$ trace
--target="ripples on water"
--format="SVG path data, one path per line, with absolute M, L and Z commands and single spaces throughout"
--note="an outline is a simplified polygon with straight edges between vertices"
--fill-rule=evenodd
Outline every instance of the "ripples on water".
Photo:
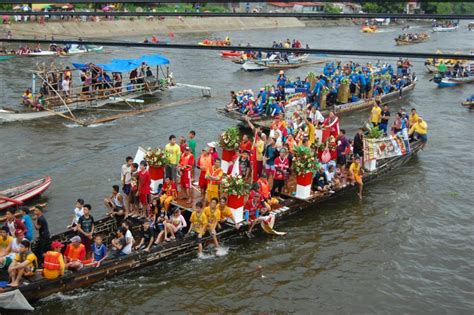
M 67 308 L 70 313 L 132 313 L 136 312 L 183 313 L 263 312 L 268 313 L 472 313 L 474 309 L 473 283 L 474 279 L 472 215 L 473 149 L 472 113 L 461 107 L 460 102 L 472 93 L 472 86 L 440 90 L 427 80 L 433 76 L 424 73 L 422 59 L 414 63 L 420 81 L 409 100 L 390 107 L 394 113 L 400 106 L 415 106 L 429 123 L 429 142 L 425 150 L 399 171 L 367 186 L 363 203 L 351 194 L 304 212 L 296 217 L 279 223 L 278 230 L 289 232 L 285 237 L 259 236 L 251 241 L 236 240 L 224 245 L 229 248 L 226 256 L 203 259 L 192 257 L 155 266 L 97 284 L 92 288 L 52 297 L 37 305 L 41 313 L 52 314 Z M 0 157 L 4 163 L 0 179 L 9 179 L 33 170 L 32 178 L 46 173 L 54 175 L 54 182 L 47 194 L 49 204 L 47 216 L 53 231 L 61 231 L 70 220 L 74 201 L 80 196 L 93 204 L 93 216 L 100 217 L 101 200 L 118 179 L 123 157 L 134 153 L 138 145 L 145 147 L 165 143 L 169 134 L 185 135 L 190 128 L 197 131 L 198 147 L 214 140 L 221 130 L 236 122 L 216 115 L 215 108 L 227 103 L 228 91 L 251 87 L 256 88 L 274 80 L 274 73 L 253 74 L 240 72 L 235 64 L 217 58 L 217 52 L 164 51 L 171 60 L 173 72 L 180 82 L 212 86 L 214 97 L 188 106 L 171 108 L 90 128 L 75 128 L 57 119 L 19 124 L 0 125 L 2 136 Z M 230 35 L 234 41 L 270 44 L 272 40 L 298 37 L 312 47 L 346 48 L 349 43 L 351 49 L 425 51 L 461 49 L 467 52 L 473 48 L 474 32 L 434 33 L 430 41 L 408 47 L 395 47 L 393 39 L 401 30 L 393 28 L 378 34 L 361 34 L 358 28 L 339 27 L 320 29 L 299 29 L 234 32 L 210 34 L 176 35 L 182 42 L 196 42 L 204 37 Z M 25 58 L 0 64 L 2 104 L 14 104 L 29 82 L 28 71 L 35 61 Z M 122 51 L 117 49 L 110 55 L 79 56 L 81 62 L 91 57 L 101 61 L 111 58 L 125 58 L 151 52 L 144 49 Z M 341 119 L 350 136 L 367 119 L 367 111 Z M 177 89 L 162 96 L 163 103 L 194 95 L 200 92 Z M 301 75 L 310 69 L 288 71 L 290 76 Z M 371 59 L 350 59 L 366 62 Z

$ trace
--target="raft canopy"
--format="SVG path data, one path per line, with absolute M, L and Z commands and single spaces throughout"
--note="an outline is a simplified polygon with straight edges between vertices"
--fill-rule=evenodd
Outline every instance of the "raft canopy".
M 112 72 L 129 72 L 139 67 L 144 63 L 145 63 L 149 66 L 165 65 L 170 63 L 169 59 L 166 58 L 160 55 L 145 55 L 137 59 L 113 59 L 110 63 L 104 64 L 93 64 L 105 71 Z M 81 70 L 89 68 L 90 63 L 84 64 L 76 63 L 72 63 L 75 68 Z

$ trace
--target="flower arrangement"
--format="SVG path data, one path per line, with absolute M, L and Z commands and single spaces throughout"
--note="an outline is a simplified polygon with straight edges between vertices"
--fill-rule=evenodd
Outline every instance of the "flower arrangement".
M 331 136 L 326 139 L 327 146 L 328 144 L 328 149 L 332 151 L 336 150 L 337 146 L 337 144 L 336 140 L 334 136 Z
M 323 86 L 322 90 L 321 88 L 321 93 L 322 95 L 326 95 L 329 94 L 330 90 L 329 87 L 325 86 Z
M 219 144 L 223 149 L 231 151 L 233 150 L 237 150 L 239 146 L 240 142 L 240 133 L 237 127 L 230 127 L 222 133 L 219 140 Z
M 250 186 L 245 180 L 242 176 L 238 175 L 238 176 L 227 175 L 222 179 L 221 186 L 221 192 L 222 192 L 228 195 L 234 195 L 241 196 L 248 195 L 250 191 Z
M 340 82 L 341 85 L 349 85 L 350 82 L 348 78 L 347 77 L 343 77 Z
M 162 167 L 168 164 L 168 158 L 164 150 L 160 148 L 148 148 L 145 155 L 145 160 L 148 164 L 149 166 L 154 167 Z
M 292 168 L 295 171 L 296 175 L 304 175 L 311 172 L 312 173 L 316 172 L 319 167 L 319 163 L 317 158 L 314 153 L 310 148 L 303 146 L 299 146 L 294 148 L 294 155 L 293 159 Z

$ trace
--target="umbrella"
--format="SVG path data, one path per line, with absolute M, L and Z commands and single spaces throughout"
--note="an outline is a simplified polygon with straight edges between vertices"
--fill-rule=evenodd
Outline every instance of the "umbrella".
M 111 11 L 111 7 L 110 6 L 106 6 L 102 8 L 102 11 L 106 12 Z
M 18 10 L 22 8 L 21 7 L 20 5 L 17 5 L 13 7 L 14 10 Z

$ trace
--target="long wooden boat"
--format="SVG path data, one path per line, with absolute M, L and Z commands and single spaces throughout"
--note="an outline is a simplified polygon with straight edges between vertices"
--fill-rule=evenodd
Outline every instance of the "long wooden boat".
M 227 117 L 245 122 L 249 119 L 254 125 L 266 129 L 270 128 L 274 118 L 267 116 L 262 116 L 250 117 L 243 115 L 236 109 L 218 108 L 217 112 Z M 338 115 L 345 114 L 356 111 L 368 109 L 372 107 L 375 101 L 375 97 L 370 99 L 332 106 L 333 107 L 320 111 L 324 115 L 328 115 L 331 110 Z M 406 97 L 412 92 L 416 85 L 416 81 L 411 84 L 402 88 L 402 91 L 394 91 L 380 97 L 381 104 L 384 105 Z
M 437 26 L 432 28 L 433 32 L 449 32 L 456 31 L 458 28 L 457 24 L 456 26 L 442 27 L 444 26 Z
M 21 285 L 18 289 L 27 300 L 31 303 L 55 293 L 70 291 L 79 288 L 83 288 L 97 282 L 114 276 L 160 263 L 167 260 L 192 255 L 196 253 L 197 241 L 191 238 L 187 237 L 182 239 L 167 243 L 161 246 L 154 246 L 149 253 L 141 251 L 119 258 L 104 261 L 99 268 L 86 267 L 77 272 L 67 271 L 65 275 L 55 280 L 47 280 L 40 277 L 29 279 L 27 285 Z M 333 194 L 327 194 L 314 196 L 309 199 L 304 200 L 289 196 L 285 196 L 283 201 L 272 212 L 276 219 L 277 224 L 286 218 L 297 214 L 306 209 L 357 189 L 357 186 L 349 185 L 338 190 Z M 387 173 L 400 168 L 422 149 L 422 142 L 416 141 L 411 143 L 411 151 L 405 155 L 390 158 L 383 160 L 376 170 L 365 174 L 363 179 L 365 184 L 371 182 Z M 96 232 L 105 236 L 105 242 L 109 243 L 117 228 L 117 220 L 110 218 L 105 218 L 96 222 Z M 247 230 L 245 222 L 238 231 L 233 225 L 226 224 L 217 235 L 221 242 L 228 241 L 245 233 Z M 53 236 L 52 239 L 65 242 L 75 234 L 71 230 Z M 140 225 L 140 221 L 134 219 L 133 223 L 132 232 L 137 231 Z M 190 215 L 188 209 L 184 209 L 183 214 L 188 221 Z M 16 290 L 12 288 L 6 288 L 4 294 Z M 208 236 L 203 239 L 205 243 L 211 240 Z M 0 307 L 5 307 L 1 303 Z
M 22 203 L 39 195 L 46 191 L 51 184 L 52 180 L 50 176 L 45 177 L 26 184 L 21 185 L 1 191 L 0 192 L 0 196 L 4 196 Z M 6 200 L 0 199 L 0 210 L 3 210 L 7 208 L 15 205 L 15 203 Z

